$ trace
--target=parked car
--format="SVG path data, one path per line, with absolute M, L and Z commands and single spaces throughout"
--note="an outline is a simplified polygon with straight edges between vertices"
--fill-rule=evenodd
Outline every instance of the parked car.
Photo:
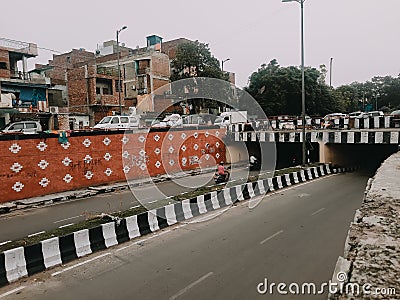
M 42 127 L 40 123 L 37 121 L 18 121 L 20 122 L 16 122 L 8 124 L 3 130 L 0 131 L 3 133 L 16 133 L 31 134 L 35 134 L 42 131 Z
M 280 122 L 279 125 L 279 129 L 284 130 L 295 130 L 296 128 L 296 126 L 295 126 L 293 121 L 283 121 L 285 122 Z
M 341 128 L 335 125 L 335 120 L 348 118 L 349 116 L 349 115 L 341 113 L 334 113 L 326 115 L 323 119 L 323 128 L 326 129 L 330 128 L 332 129 L 337 128 Z
M 228 112 L 222 112 L 214 121 L 214 125 L 220 126 L 221 127 L 225 127 L 229 125 L 237 124 L 242 123 L 247 123 L 248 120 L 247 115 L 247 111 L 232 111 Z
M 390 113 L 392 125 L 393 127 L 398 128 L 400 127 L 400 110 L 396 110 Z
M 368 112 L 364 112 L 356 118 L 364 118 L 375 117 L 379 117 L 384 116 L 384 113 L 381 111 L 372 111 Z
M 358 111 L 350 113 L 349 114 L 349 118 L 351 118 L 351 119 L 360 117 L 363 113 L 364 112 Z
M 105 117 L 97 124 L 92 128 L 99 129 L 127 129 L 138 128 L 140 123 L 140 117 L 139 115 L 136 115 L 132 116 L 109 116 Z
M 399 116 L 400 118 L 400 110 L 396 110 L 392 112 L 391 111 L 390 116 Z
M 195 115 L 189 115 L 184 117 L 183 120 L 183 126 L 190 126 L 203 125 L 207 125 L 207 123 L 202 116 L 198 114 L 193 114 Z
M 173 114 L 165 117 L 162 121 L 158 122 L 154 122 L 151 127 L 156 128 L 175 127 L 179 127 L 183 125 L 182 117 L 178 114 Z

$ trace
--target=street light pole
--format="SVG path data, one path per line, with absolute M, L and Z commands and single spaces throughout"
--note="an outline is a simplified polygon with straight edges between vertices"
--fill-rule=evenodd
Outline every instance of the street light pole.
M 230 60 L 230 58 L 226 58 L 228 59 L 222 60 L 221 66 L 222 64 L 221 70 L 222 68 L 222 74 L 224 71 L 224 63 Z
M 123 26 L 122 28 L 116 31 L 117 48 L 117 52 L 118 78 L 118 93 L 119 107 L 119 111 L 120 115 L 122 115 L 122 111 L 121 92 L 121 81 L 120 62 L 120 58 L 119 39 L 119 33 L 127 28 L 127 26 Z
M 305 107 L 305 85 L 304 64 L 304 4 L 305 0 L 282 0 L 282 2 L 294 2 L 292 1 L 298 2 L 301 6 L 301 61 L 302 83 L 302 134 L 303 138 L 302 139 L 302 165 L 305 166 L 307 162 L 306 157 L 306 128 Z
M 332 63 L 333 59 L 331 56 L 330 61 L 330 89 L 332 86 Z

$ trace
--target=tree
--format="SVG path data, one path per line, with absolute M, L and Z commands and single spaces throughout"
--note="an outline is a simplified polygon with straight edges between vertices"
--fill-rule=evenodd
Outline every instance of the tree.
M 173 81 L 193 77 L 209 77 L 213 78 L 224 79 L 225 77 L 220 67 L 220 63 L 211 53 L 208 44 L 202 43 L 195 41 L 196 42 L 187 43 L 179 45 L 176 52 L 176 56 L 172 62 L 172 68 L 171 81 Z
M 249 86 L 244 89 L 256 99 L 265 112 L 268 116 L 285 114 L 292 115 L 301 115 L 301 69 L 295 66 L 281 67 L 274 58 L 268 65 L 264 64 L 255 72 L 249 77 Z M 324 78 L 325 74 L 314 68 L 308 67 L 305 70 L 306 108 L 306 114 L 313 115 L 323 115 L 328 113 L 341 107 L 341 103 L 333 92 L 329 88 L 326 84 Z
M 208 44 L 202 43 L 197 41 L 179 45 L 176 52 L 176 56 L 171 63 L 172 68 L 171 81 L 176 81 L 184 79 L 193 78 L 193 81 L 186 81 L 184 86 L 174 85 L 175 89 L 173 93 L 184 98 L 190 98 L 189 102 L 193 108 L 191 111 L 198 114 L 201 108 L 212 108 L 216 109 L 223 105 L 212 99 L 205 97 L 205 95 L 216 95 L 215 90 L 213 90 L 213 84 L 209 83 L 205 80 L 199 78 L 214 78 L 228 81 L 229 77 L 227 73 L 222 72 L 219 61 L 212 55 Z M 219 99 L 226 99 L 231 93 L 230 88 L 225 89 L 220 91 Z M 202 97 L 196 97 L 196 93 L 203 95 Z M 200 86 L 203 88 L 200 92 L 198 88 Z

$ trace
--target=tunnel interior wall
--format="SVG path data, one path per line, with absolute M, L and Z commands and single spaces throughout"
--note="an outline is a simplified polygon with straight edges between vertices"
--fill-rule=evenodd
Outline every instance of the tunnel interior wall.
M 394 153 L 398 151 L 398 145 L 388 144 L 328 144 L 320 144 L 320 161 L 324 163 L 329 163 L 338 164 L 344 166 L 356 166 L 370 168 L 376 168 L 387 158 Z

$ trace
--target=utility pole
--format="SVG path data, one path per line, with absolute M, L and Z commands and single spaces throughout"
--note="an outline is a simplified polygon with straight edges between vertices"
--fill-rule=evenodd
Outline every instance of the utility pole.
M 122 114 L 122 110 L 121 91 L 121 81 L 120 62 L 120 58 L 119 39 L 119 33 L 127 28 L 127 26 L 123 26 L 122 28 L 116 31 L 117 47 L 117 56 L 118 74 L 118 92 L 119 108 L 119 112 L 121 116 Z

